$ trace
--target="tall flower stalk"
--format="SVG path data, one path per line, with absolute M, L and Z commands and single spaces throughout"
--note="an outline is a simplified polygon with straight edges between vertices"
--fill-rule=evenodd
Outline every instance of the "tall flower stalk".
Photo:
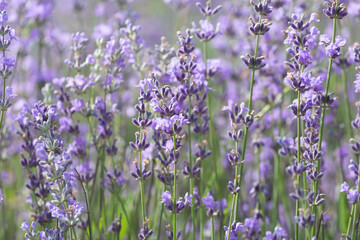
M 15 97 L 10 86 L 7 85 L 7 80 L 12 73 L 12 69 L 15 65 L 15 59 L 11 57 L 6 54 L 11 43 L 15 39 L 15 30 L 5 23 L 8 21 L 8 15 L 6 11 L 3 6 L 0 13 L 1 20 L 0 21 L 1 26 L 0 29 L 0 35 L 1 47 L 0 49 L 2 53 L 1 60 L 1 70 L 2 86 L 0 106 L 0 112 L 1 110 L 0 119 L 0 141 L 2 138 L 2 129 L 4 122 L 5 115 L 6 111 L 10 108 L 12 104 L 10 100 Z
M 229 183 L 227 187 L 231 194 L 232 194 L 232 198 L 230 214 L 228 229 L 231 229 L 231 225 L 237 220 L 233 220 L 235 213 L 236 196 L 240 193 L 240 189 L 238 175 L 237 176 L 239 165 L 241 164 L 240 159 L 240 155 L 238 143 L 239 143 L 243 134 L 242 125 L 249 126 L 253 120 L 246 115 L 249 109 L 245 107 L 245 103 L 241 103 L 241 105 L 235 104 L 233 107 L 233 101 L 229 100 L 229 105 L 225 107 L 221 110 L 228 112 L 232 128 L 233 128 L 231 133 L 229 130 L 228 134 L 229 138 L 234 141 L 235 145 L 235 149 L 232 150 L 227 156 L 229 162 L 230 162 L 231 166 L 235 166 L 235 176 L 233 181 L 229 181 Z M 228 231 L 225 237 L 226 239 L 230 239 L 231 231 Z
M 140 239 L 147 239 L 152 235 L 153 231 L 150 229 L 148 227 L 149 220 L 147 218 L 145 206 L 144 185 L 144 180 L 152 174 L 152 170 L 146 170 L 149 164 L 148 160 L 143 160 L 142 152 L 151 146 L 147 139 L 147 133 L 146 129 L 152 125 L 152 121 L 150 118 L 152 114 L 148 109 L 146 105 L 152 100 L 153 79 L 151 77 L 140 81 L 139 88 L 140 86 L 140 92 L 139 103 L 135 107 L 138 113 L 138 117 L 133 119 L 132 121 L 135 126 L 139 128 L 139 131 L 135 133 L 135 142 L 131 142 L 130 145 L 138 154 L 138 159 L 134 162 L 136 170 L 130 173 L 134 178 L 139 180 L 139 187 L 141 207 L 142 218 L 143 224 L 138 235 Z
M 303 122 L 311 109 L 311 105 L 307 99 L 308 91 L 317 87 L 310 71 L 304 72 L 307 66 L 312 63 L 312 57 L 310 51 L 312 49 L 316 46 L 316 38 L 319 33 L 316 27 L 310 28 L 312 23 L 318 21 L 314 12 L 310 17 L 309 21 L 305 22 L 304 16 L 298 17 L 295 13 L 292 17 L 292 21 L 289 22 L 289 29 L 286 31 L 288 35 L 284 42 L 292 46 L 287 50 L 291 58 L 289 62 L 286 62 L 290 69 L 284 81 L 288 84 L 293 91 L 297 92 L 297 98 L 289 107 L 297 120 L 297 133 L 296 162 L 292 166 L 287 168 L 288 173 L 292 174 L 295 179 L 293 183 L 295 189 L 295 193 L 291 195 L 296 201 L 295 218 L 295 240 L 299 239 L 299 229 L 300 209 L 300 202 L 303 192 L 305 192 L 307 187 L 305 170 L 306 168 L 306 162 L 303 158 L 303 148 L 302 139 L 304 139 L 304 133 L 305 131 Z M 301 186 L 301 176 L 303 180 L 302 188 Z M 303 125 L 303 130 L 301 129 Z
M 322 35 L 320 38 L 321 43 L 326 46 L 326 53 L 329 57 L 329 61 L 327 74 L 326 81 L 326 85 L 322 103 L 320 126 L 319 133 L 319 139 L 317 147 L 319 153 L 322 149 L 322 143 L 324 132 L 325 119 L 326 109 L 329 103 L 328 104 L 328 100 L 331 77 L 331 73 L 333 62 L 333 60 L 341 55 L 340 49 L 345 45 L 346 41 L 339 36 L 336 36 L 336 32 L 337 20 L 340 20 L 347 15 L 347 11 L 345 5 L 338 0 L 331 1 L 325 1 L 325 5 L 324 14 L 333 20 L 333 29 L 331 41 L 327 35 Z M 319 180 L 316 180 L 313 185 L 313 189 L 316 195 L 318 194 Z M 320 173 L 321 162 L 317 160 L 316 170 Z M 313 214 L 315 214 L 315 221 L 317 216 L 317 208 L 315 205 L 312 209 Z M 312 234 L 314 235 L 316 229 L 314 226 Z
M 196 5 L 199 9 L 202 14 L 207 18 L 200 20 L 199 25 L 200 23 L 200 28 L 196 29 L 196 25 L 194 23 L 194 31 L 199 39 L 203 44 L 203 61 L 205 66 L 204 73 L 205 81 L 208 81 L 211 76 L 208 73 L 208 43 L 213 39 L 220 33 L 219 28 L 219 24 L 217 24 L 215 28 L 210 21 L 210 17 L 211 17 L 218 13 L 222 6 L 220 5 L 214 8 L 211 7 L 212 1 L 208 0 L 204 6 L 199 2 L 196 3 Z M 211 156 L 213 163 L 213 168 L 215 176 L 216 182 L 219 182 L 218 172 L 217 165 L 217 146 L 215 146 L 215 132 L 213 119 L 212 112 L 212 97 L 211 92 L 207 92 L 207 101 L 209 120 L 209 130 L 210 148 L 212 151 L 212 156 Z M 201 219 L 200 224 L 200 238 L 203 239 L 203 231 L 202 233 L 203 223 Z
M 360 143 L 356 140 L 352 138 L 350 140 L 350 145 L 356 159 L 351 159 L 348 167 L 351 176 L 350 181 L 353 181 L 355 183 L 353 187 L 349 186 L 347 181 L 343 182 L 340 188 L 340 192 L 346 193 L 347 199 L 351 206 L 351 210 L 348 221 L 346 233 L 342 234 L 347 238 L 352 239 L 356 239 L 358 231 L 358 219 L 357 219 L 359 208 L 360 184 L 358 184 L 360 177 L 360 170 L 358 165 L 360 153 L 360 147 L 359 149 Z M 357 103 L 358 112 L 355 120 L 351 122 L 352 127 L 355 131 L 360 129 L 360 106 L 358 102 Z
M 258 57 L 258 52 L 259 46 L 260 36 L 266 34 L 270 29 L 271 24 L 268 20 L 263 18 L 272 12 L 270 5 L 269 6 L 270 2 L 266 0 L 257 4 L 252 1 L 249 2 L 253 5 L 255 11 L 258 15 L 258 21 L 256 22 L 250 17 L 252 24 L 249 28 L 250 32 L 256 36 L 256 42 L 254 56 L 247 55 L 246 57 L 244 56 L 241 57 L 244 62 L 248 68 L 252 70 L 251 72 L 250 89 L 249 88 L 250 93 L 248 101 L 248 108 L 250 115 L 248 115 L 252 120 L 253 116 L 253 91 L 255 79 L 255 74 L 256 70 L 263 68 L 266 64 L 263 56 Z M 244 133 L 242 149 L 241 154 L 240 167 L 236 171 L 235 177 L 239 179 L 239 187 L 241 187 L 242 182 L 243 178 L 244 164 L 249 128 L 251 124 L 246 124 Z M 235 204 L 234 215 L 234 221 L 236 221 L 238 212 L 239 202 L 239 194 L 236 194 L 235 200 Z
M 11 99 L 15 98 L 16 95 L 14 94 L 9 82 L 7 81 L 12 73 L 12 69 L 15 65 L 15 59 L 11 57 L 6 54 L 9 50 L 12 40 L 16 39 L 15 36 L 15 30 L 10 26 L 6 24 L 8 20 L 8 15 L 5 9 L 6 5 L 0 5 L 0 25 L 1 23 L 0 32 L 0 50 L 2 54 L 0 61 L 0 73 L 2 80 L 2 90 L 0 90 L 0 148 L 0 152 L 4 151 L 1 148 L 3 137 L 3 126 L 5 123 L 5 114 L 12 105 Z M 4 224 L 4 238 L 8 237 L 6 229 L 6 210 L 4 198 L 2 193 L 1 197 L 2 201 L 2 217 Z M 0 191 L 2 187 L 2 183 L 0 181 Z

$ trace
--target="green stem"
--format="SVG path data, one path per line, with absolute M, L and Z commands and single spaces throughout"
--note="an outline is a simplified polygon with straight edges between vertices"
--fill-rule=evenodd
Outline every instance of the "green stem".
M 326 106 L 323 106 L 321 113 L 321 117 L 319 134 L 318 149 L 319 153 L 321 150 L 321 148 L 323 136 L 323 132 L 325 121 Z M 327 75 L 326 86 L 325 92 L 324 99 L 327 99 L 329 91 L 329 89 L 331 78 L 331 73 L 333 60 L 334 59 L 330 58 Z M 333 30 L 332 43 L 336 42 L 335 41 L 336 29 L 336 18 L 334 18 L 333 21 Z M 318 193 L 319 179 L 317 179 L 314 184 L 314 189 L 315 195 L 316 197 Z M 315 214 L 315 220 L 316 222 L 317 212 L 317 208 L 315 205 L 312 210 L 312 213 Z M 320 166 L 321 168 L 320 160 L 320 158 L 317 162 L 317 171 L 320 172 Z M 313 229 L 313 236 L 315 233 L 315 227 Z
M 200 209 L 199 207 L 200 217 L 200 240 L 203 240 L 203 233 L 204 223 L 204 219 L 203 206 L 201 202 L 200 205 Z M 199 195 L 201 199 L 203 192 L 201 181 L 203 178 L 203 169 L 201 165 L 200 169 L 200 173 L 199 186 Z M 200 126 L 202 126 L 202 125 L 200 122 Z M 201 120 L 199 121 L 201 122 Z
M 194 177 L 192 172 L 193 168 L 192 149 L 191 126 L 189 123 L 188 128 L 188 144 L 189 158 L 190 176 L 189 174 L 190 180 L 190 194 L 193 195 L 194 185 Z M 195 240 L 196 224 L 195 212 L 195 208 L 193 206 L 191 209 L 192 225 L 193 225 L 192 238 L 194 240 Z M 191 101 L 191 95 L 189 95 L 188 112 L 188 116 L 190 119 L 192 106 Z M 195 200 L 193 197 L 191 200 L 192 205 L 195 206 Z M 190 77 L 189 75 L 188 85 L 189 89 L 191 85 Z
M 106 212 L 107 212 L 105 207 L 106 203 L 105 194 L 104 188 L 100 187 L 100 220 L 103 216 L 104 217 L 104 221 L 106 225 Z M 103 146 L 102 151 L 102 156 L 100 161 L 101 165 L 100 180 L 101 182 L 101 179 L 104 179 L 105 171 L 105 149 Z M 104 227 L 103 227 L 100 229 L 103 234 L 104 231 Z
M 5 113 L 5 109 L 3 109 L 2 111 L 1 109 L 0 125 L 0 141 L 2 137 L 2 127 Z M 3 77 L 3 84 L 2 99 L 3 104 L 5 102 L 6 82 L 6 77 Z M 5 56 L 5 50 L 2 51 L 3 59 Z M 2 42 L 4 42 L 5 38 L 3 34 L 2 38 Z M 5 65 L 3 65 L 3 71 L 5 71 Z
M 229 235 L 227 239 L 231 239 L 229 237 L 230 235 L 231 225 L 233 221 L 237 221 L 236 220 L 237 207 L 235 206 L 237 195 L 240 193 L 233 193 L 232 202 L 232 206 L 229 220 L 228 231 L 228 235 Z M 235 169 L 234 184 L 235 188 L 237 187 L 238 169 L 238 164 L 236 164 Z M 237 155 L 238 153 L 238 141 L 235 141 L 235 151 Z M 234 216 L 234 220 L 233 218 Z
M 74 234 L 75 239 L 77 240 L 78 239 L 76 233 L 76 231 L 73 225 L 72 229 Z
M 139 160 L 140 177 L 139 183 L 140 191 L 141 204 L 142 216 L 143 223 L 147 222 L 146 221 L 145 209 L 144 194 L 143 184 L 142 171 L 142 155 L 140 150 L 138 154 Z
M 215 231 L 214 220 L 214 216 L 211 217 L 212 231 L 211 240 L 215 240 Z
M 176 215 L 176 200 L 177 182 L 176 176 L 177 174 L 177 161 L 175 158 L 174 165 L 174 176 L 173 193 L 173 197 L 172 195 L 174 205 L 173 216 L 173 240 L 176 240 L 177 231 L 176 220 L 177 222 Z M 174 146 L 173 153 L 174 151 L 174 156 L 176 156 L 176 135 L 174 131 L 173 138 L 173 142 Z
M 81 179 L 80 175 L 76 169 L 75 170 L 76 174 L 77 173 L 79 184 L 81 185 L 84 195 L 86 205 L 87 209 L 88 220 L 89 224 L 89 230 L 90 240 L 92 240 L 92 236 L 91 221 L 89 206 L 88 197 L 87 193 L 83 184 L 81 180 Z
M 227 239 L 230 239 L 231 227 L 232 223 L 231 221 L 233 216 L 233 212 L 235 211 L 231 211 L 230 216 L 228 230 L 228 234 Z M 231 209 L 234 209 L 235 199 L 235 195 L 234 193 L 232 200 L 232 205 Z
M 239 193 L 235 193 L 237 194 L 234 194 L 233 198 L 235 198 L 235 204 L 236 204 L 234 208 L 231 209 L 232 212 L 234 212 L 234 219 L 230 218 L 229 225 L 230 225 L 232 221 L 236 221 L 237 217 L 238 209 L 238 207 L 236 203 L 238 202 L 237 200 L 239 196 Z M 238 172 L 239 170 L 238 163 L 235 168 L 234 184 L 235 188 L 236 188 L 238 176 L 239 173 Z M 235 144 L 235 151 L 237 155 L 238 153 L 238 141 L 236 141 Z
M 241 188 L 242 181 L 243 177 L 243 173 L 244 163 L 246 147 L 248 135 L 248 127 L 246 127 L 245 130 L 243 143 L 242 150 L 242 155 L 240 163 L 240 172 L 236 175 L 239 176 L 239 187 Z M 237 216 L 239 201 L 239 197 L 240 193 L 238 193 L 237 195 L 236 193 L 236 198 L 235 215 L 236 213 L 235 217 L 237 220 Z
M 353 222 L 354 213 L 356 206 L 357 205 L 353 204 L 352 207 L 348 222 L 347 230 L 346 235 L 349 236 L 351 230 L 352 220 Z
M 355 219 L 358 213 L 358 207 L 355 203 L 354 205 L 354 215 L 353 226 L 352 230 L 351 239 L 355 239 L 356 231 L 356 223 Z M 359 176 L 358 181 L 360 178 Z
M 241 159 L 240 164 L 240 170 L 239 174 L 236 174 L 240 177 L 239 182 L 239 186 L 241 189 L 241 185 L 243 176 L 243 167 L 245 158 L 246 150 L 246 146 L 248 134 L 248 127 L 246 127 L 243 142 Z M 253 90 L 255 79 L 255 71 L 256 71 L 255 67 L 252 71 L 250 86 L 250 94 L 248 102 L 248 107 L 250 114 L 252 111 L 252 107 L 253 103 L 252 100 L 253 94 Z M 254 57 L 255 63 L 257 58 L 258 52 L 260 35 L 256 35 L 256 43 Z M 239 204 L 240 194 L 236 194 L 235 217 L 237 220 L 237 216 Z M 259 19 L 259 23 L 261 23 L 262 19 L 262 15 L 260 15 Z
M 160 217 L 158 227 L 157 238 L 155 239 L 160 239 L 161 235 L 161 231 L 162 219 L 164 209 L 164 205 L 162 204 L 160 213 Z M 164 184 L 164 191 L 166 190 L 166 186 Z
M 302 91 L 298 90 L 297 105 L 298 103 L 297 122 L 297 145 L 297 160 L 299 165 L 301 162 L 300 158 L 301 156 L 301 143 L 300 139 L 301 135 L 301 114 L 300 110 L 301 98 L 301 92 Z M 299 226 L 296 220 L 295 223 L 295 240 L 298 240 L 299 238 Z M 296 202 L 296 217 L 300 216 L 299 215 L 299 199 L 297 199 Z M 298 173 L 297 178 L 297 188 L 300 183 L 300 176 Z

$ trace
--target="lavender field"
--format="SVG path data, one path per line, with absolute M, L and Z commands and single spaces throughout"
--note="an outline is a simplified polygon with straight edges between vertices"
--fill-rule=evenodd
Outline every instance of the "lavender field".
M 360 43 L 360 0 L 60 0 L 0 0 L 0 134 L 0 240 L 144 240 L 148 239 L 189 240 L 329 240 L 333 239 L 360 240 Z

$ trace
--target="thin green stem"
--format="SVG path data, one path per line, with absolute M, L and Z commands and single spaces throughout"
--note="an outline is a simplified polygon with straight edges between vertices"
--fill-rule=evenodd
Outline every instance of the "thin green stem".
M 1 110 L 0 125 L 0 141 L 2 137 L 2 127 L 5 113 L 5 109 L 3 109 Z M 5 95 L 6 91 L 6 77 L 3 77 L 3 85 L 2 98 L 2 102 L 5 103 L 5 99 L 6 99 Z M 5 57 L 5 48 L 2 52 L 3 58 Z M 4 42 L 5 38 L 3 34 L 2 38 L 2 42 Z M 3 71 L 5 71 L 5 63 L 3 66 Z
M 200 240 L 203 240 L 204 235 L 203 237 L 204 220 L 203 206 L 201 202 L 200 204 L 200 209 L 199 207 L 200 217 Z M 200 171 L 199 188 L 199 193 L 200 197 L 202 196 L 203 192 L 202 186 L 201 182 L 203 178 L 203 169 L 200 165 Z M 201 122 L 201 118 L 200 121 L 200 126 L 202 126 Z
M 177 228 L 176 224 L 177 219 L 176 212 L 176 200 L 177 182 L 177 165 L 177 161 L 175 158 L 174 165 L 174 176 L 173 193 L 173 197 L 172 195 L 174 207 L 173 214 L 173 240 L 176 240 L 177 232 Z M 174 149 L 173 147 L 174 156 L 176 156 L 176 136 L 175 131 L 173 135 L 173 139 Z
M 354 205 L 354 213 L 353 215 L 354 217 L 352 230 L 351 239 L 355 239 L 356 231 L 357 233 L 356 228 L 357 230 L 356 226 L 356 222 L 355 219 L 358 213 L 358 206 L 359 208 L 358 204 L 354 204 L 353 207 Z M 358 192 L 360 188 L 360 184 L 358 184 L 359 188 L 358 186 Z M 360 183 L 360 177 L 359 175 L 358 180 Z
M 77 240 L 78 239 L 76 233 L 75 227 L 73 225 L 72 229 L 74 234 L 75 239 Z
M 69 239 L 73 240 L 73 227 L 72 227 L 68 230 L 70 230 L 70 236 L 71 238 Z
M 246 127 L 243 142 L 241 159 L 240 164 L 240 172 L 236 175 L 240 177 L 239 182 L 239 186 L 241 189 L 241 186 L 243 175 L 244 162 L 245 158 L 246 150 L 246 146 L 248 134 L 248 127 Z M 253 102 L 252 97 L 253 99 L 253 90 L 255 79 L 255 73 L 256 69 L 254 68 L 252 71 L 250 86 L 250 94 L 248 102 L 248 108 L 250 113 L 252 112 Z M 258 52 L 260 35 L 256 35 L 256 43 L 254 56 L 254 60 L 256 63 Z M 239 204 L 240 194 L 236 194 L 235 217 L 237 220 L 237 216 Z M 259 18 L 259 23 L 261 23 L 262 19 L 262 15 L 260 15 Z
M 138 153 L 139 161 L 140 177 L 139 183 L 140 191 L 141 204 L 142 216 L 143 223 L 147 222 L 146 221 L 145 207 L 144 196 L 143 182 L 142 173 L 142 154 L 140 150 Z
M 91 222 L 90 211 L 87 193 L 84 186 L 82 181 L 80 175 L 76 169 L 75 170 L 75 171 L 78 177 L 78 180 L 82 188 L 84 195 L 87 211 L 89 226 L 89 230 L 90 240 L 92 240 L 92 235 Z
M 301 92 L 302 91 L 298 90 L 297 105 L 298 105 L 297 118 L 297 160 L 299 165 L 301 162 L 300 158 L 301 158 L 301 115 L 300 109 L 301 101 Z M 299 226 L 297 221 L 295 221 L 295 240 L 298 240 L 299 238 Z M 296 202 L 296 217 L 300 216 L 299 215 L 299 199 L 297 199 Z M 297 178 L 297 188 L 300 183 L 300 176 L 298 173 Z
M 104 217 L 105 225 L 106 223 L 106 210 L 105 206 L 106 204 L 105 193 L 104 188 L 100 188 L 100 218 L 101 220 L 103 216 Z M 106 155 L 105 153 L 105 149 L 103 146 L 100 162 L 101 166 L 100 173 L 100 179 L 104 179 L 105 171 L 105 159 Z M 102 234 L 104 231 L 104 227 L 102 227 L 101 230 Z M 100 227 L 100 224 L 99 225 Z
M 352 207 L 348 222 L 346 235 L 349 236 L 351 229 L 352 222 L 354 217 L 354 213 L 356 206 L 357 205 L 353 204 Z
M 238 174 L 237 175 L 239 178 L 239 185 L 240 189 L 241 187 L 243 176 L 244 163 L 246 147 L 248 135 L 249 128 L 247 127 L 246 126 L 245 130 L 243 142 L 242 149 L 242 155 L 240 163 L 240 170 Z M 237 216 L 239 201 L 239 195 L 241 193 L 236 194 L 236 203 L 235 210 L 236 218 L 237 220 Z
M 346 232 L 346 236 L 349 236 L 351 228 L 352 220 L 353 222 L 355 208 L 355 204 L 353 204 L 351 208 L 351 210 L 350 214 L 347 228 Z
M 193 166 L 192 149 L 192 141 L 191 126 L 189 123 L 188 128 L 188 146 L 189 158 L 190 176 L 189 174 L 190 182 L 190 194 L 194 195 L 193 194 L 194 186 L 194 178 L 192 170 L 193 170 Z M 192 238 L 194 240 L 195 240 L 196 224 L 195 212 L 195 208 L 193 206 L 191 209 L 192 225 L 193 225 Z M 192 106 L 191 99 L 191 95 L 189 95 L 188 112 L 188 116 L 190 119 Z M 190 77 L 189 75 L 188 86 L 190 90 L 191 83 L 190 78 Z M 195 206 L 195 200 L 193 197 L 191 200 L 192 205 Z
M 229 233 L 228 234 L 230 233 L 231 225 L 233 221 L 237 221 L 236 220 L 237 207 L 235 206 L 237 195 L 240 193 L 233 193 L 232 202 L 232 206 L 229 221 L 228 229 Z M 238 169 L 239 167 L 237 163 L 235 167 L 234 185 L 235 189 L 237 187 Z M 235 153 L 238 154 L 238 141 L 235 141 Z M 229 236 L 228 239 L 230 239 Z M 234 220 L 233 218 L 234 216 Z
M 326 107 L 324 102 L 324 106 L 322 106 L 321 117 L 319 134 L 318 149 L 319 153 L 321 150 L 321 148 L 323 136 L 323 132 L 325 121 Z M 329 91 L 329 89 L 331 78 L 331 73 L 333 60 L 334 59 L 330 58 L 328 68 L 326 84 L 324 99 L 327 99 Z M 335 41 L 336 29 L 336 18 L 334 18 L 333 21 L 333 30 L 332 43 L 336 42 Z M 318 178 L 314 183 L 314 188 L 315 196 L 317 196 L 318 192 L 319 180 Z M 315 214 L 315 220 L 316 222 L 317 212 L 317 208 L 315 205 L 312 210 L 312 213 Z M 320 158 L 317 162 L 316 167 L 318 172 L 320 172 L 320 166 L 321 168 L 320 160 Z M 313 229 L 313 236 L 315 233 L 315 227 Z
M 228 228 L 227 239 L 230 239 L 231 227 L 232 223 L 231 221 L 233 216 L 233 212 L 235 211 L 231 211 L 230 215 L 229 224 Z M 235 201 L 235 193 L 232 199 L 232 205 L 231 209 L 234 209 Z
M 164 205 L 162 204 L 161 208 L 159 221 L 158 225 L 157 238 L 155 239 L 160 239 L 161 235 L 161 230 L 162 220 L 164 209 Z M 164 184 L 164 191 L 166 190 L 166 186 Z
M 256 70 L 255 67 L 252 71 L 252 73 L 250 85 L 250 95 L 249 100 L 248 107 L 251 112 L 252 109 L 252 104 L 253 88 L 255 80 L 255 74 Z M 256 45 L 254 58 L 256 62 L 258 49 L 259 41 L 259 37 L 260 39 L 259 35 L 257 35 L 256 40 Z
M 214 240 L 215 240 L 215 227 L 214 220 L 214 216 L 211 217 L 212 230 L 211 233 L 212 231 L 211 239 Z

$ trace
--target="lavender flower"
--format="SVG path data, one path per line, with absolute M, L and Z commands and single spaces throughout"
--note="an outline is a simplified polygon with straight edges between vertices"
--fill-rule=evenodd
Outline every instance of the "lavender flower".
M 328 57 L 334 59 L 342 55 L 341 50 L 341 48 L 345 46 L 346 42 L 340 35 L 336 36 L 335 41 L 332 43 L 330 39 L 327 35 L 321 35 L 319 40 L 320 40 L 319 46 L 320 45 L 324 45 L 325 47 L 325 51 Z
M 244 231 L 244 227 L 242 223 L 237 223 L 235 222 L 231 224 L 231 229 L 229 230 L 226 226 L 224 227 L 225 231 L 225 240 L 234 240 L 238 239 L 238 232 L 240 231 Z M 228 230 L 229 232 L 230 230 L 230 235 L 229 235 Z M 229 239 L 228 236 L 230 236 Z
M 287 235 L 286 231 L 283 228 L 276 226 L 273 233 L 269 231 L 267 231 L 265 237 L 262 238 L 262 240 L 279 240 L 286 239 Z
M 188 193 L 186 193 L 183 199 L 181 197 L 176 203 L 176 207 L 174 207 L 174 201 L 172 200 L 171 193 L 168 191 L 166 191 L 161 194 L 161 200 L 160 202 L 164 204 L 164 205 L 170 212 L 174 212 L 179 213 L 188 205 L 191 207 L 192 207 L 191 198 L 192 200 L 192 195 L 188 195 Z

